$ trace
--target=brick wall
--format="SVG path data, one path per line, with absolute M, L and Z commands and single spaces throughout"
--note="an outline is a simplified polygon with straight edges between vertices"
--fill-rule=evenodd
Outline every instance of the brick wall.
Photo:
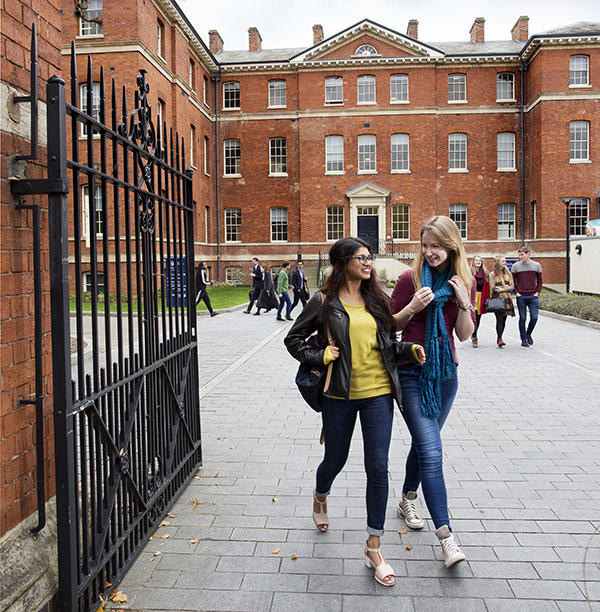
M 45 81 L 60 68 L 60 8 L 56 1 L 36 3 L 35 13 L 29 1 L 3 0 L 1 59 L 2 67 L 2 94 L 0 114 L 4 115 L 1 135 L 0 214 L 0 385 L 2 389 L 0 416 L 0 535 L 11 529 L 36 509 L 35 454 L 35 410 L 33 406 L 19 407 L 19 398 L 33 399 L 35 389 L 32 212 L 14 207 L 19 202 L 10 195 L 7 177 L 21 174 L 29 179 L 45 177 L 46 154 L 45 141 Z M 50 333 L 48 271 L 47 199 L 43 196 L 22 198 L 24 204 L 40 204 L 42 229 L 43 325 L 44 423 L 46 467 L 46 498 L 54 496 L 54 485 L 51 394 Z M 25 103 L 17 105 L 11 103 L 12 95 L 28 95 L 30 88 L 30 46 L 32 21 L 37 25 L 39 46 L 40 143 L 39 160 L 15 163 L 14 154 L 29 154 L 29 105 Z

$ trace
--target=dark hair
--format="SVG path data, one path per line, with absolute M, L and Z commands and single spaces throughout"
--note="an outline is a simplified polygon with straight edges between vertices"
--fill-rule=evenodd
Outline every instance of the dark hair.
M 282 262 L 281 267 L 284 268 L 289 267 L 290 264 L 288 260 Z
M 258 262 L 260 260 L 256 257 L 254 257 L 253 256 L 252 261 L 254 261 Z
M 326 296 L 323 304 L 324 310 L 329 311 L 331 301 L 339 295 L 339 291 L 346 281 L 346 267 L 358 249 L 365 246 L 371 254 L 369 244 L 360 238 L 350 237 L 344 237 L 336 242 L 329 251 L 330 262 L 333 268 L 322 289 Z M 382 324 L 385 331 L 395 338 L 396 324 L 392 316 L 389 298 L 380 287 L 376 271 L 373 267 L 370 278 L 361 281 L 360 289 L 367 311 Z

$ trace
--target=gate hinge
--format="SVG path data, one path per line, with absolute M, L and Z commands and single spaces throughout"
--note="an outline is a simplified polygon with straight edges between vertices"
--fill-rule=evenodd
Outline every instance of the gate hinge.
M 46 179 L 27 179 L 13 180 L 9 181 L 12 195 L 51 194 L 69 194 L 69 184 L 67 179 L 55 178 L 48 178 Z

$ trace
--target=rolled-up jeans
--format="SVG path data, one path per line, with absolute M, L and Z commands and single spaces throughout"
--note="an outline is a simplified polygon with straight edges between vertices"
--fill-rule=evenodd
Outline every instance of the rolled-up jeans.
M 530 336 L 534 329 L 538 319 L 539 309 L 539 297 L 534 295 L 526 296 L 521 295 L 517 297 L 517 306 L 519 314 L 519 327 L 520 337 L 522 341 L 526 341 L 528 336 Z M 529 308 L 529 323 L 526 327 L 527 312 L 527 308 Z
M 383 535 L 389 487 L 388 478 L 388 458 L 393 419 L 393 401 L 391 393 L 363 399 L 346 400 L 323 397 L 322 410 L 325 453 L 316 475 L 316 493 L 321 497 L 328 495 L 333 482 L 344 466 L 347 460 L 357 415 L 359 415 L 361 424 L 364 450 L 364 464 L 367 477 L 366 494 L 367 522 L 367 534 L 378 536 Z
M 438 418 L 431 419 L 422 415 L 421 404 L 417 385 L 420 371 L 417 365 L 406 365 L 398 368 L 398 372 L 402 391 L 402 414 L 411 435 L 411 447 L 406 462 L 403 492 L 414 491 L 421 485 L 425 501 L 436 529 L 444 525 L 450 526 L 447 502 L 447 495 L 443 471 L 443 458 L 441 436 L 441 430 L 452 406 L 457 390 L 457 376 L 441 381 L 441 397 L 442 409 Z

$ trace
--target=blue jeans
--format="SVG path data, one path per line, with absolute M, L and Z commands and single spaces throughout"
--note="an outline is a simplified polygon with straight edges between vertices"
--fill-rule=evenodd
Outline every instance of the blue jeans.
M 393 401 L 391 393 L 370 398 L 355 400 L 346 400 L 323 397 L 322 410 L 325 451 L 323 460 L 317 469 L 316 480 L 316 491 L 319 496 L 328 496 L 333 482 L 346 463 L 357 414 L 360 416 L 364 450 L 364 464 L 367 477 L 366 496 L 367 518 L 367 534 L 378 536 L 383 535 L 389 487 L 388 478 L 388 458 L 393 419 Z
M 420 369 L 415 365 L 400 366 L 398 371 L 402 392 L 403 416 L 412 438 L 411 448 L 406 462 L 403 492 L 416 491 L 421 483 L 425 501 L 436 529 L 444 525 L 450 526 L 447 503 L 447 495 L 443 471 L 442 445 L 440 432 L 452 406 L 457 390 L 457 376 L 441 381 L 442 403 L 442 412 L 436 420 L 422 416 L 421 405 L 417 386 Z
M 290 317 L 291 313 L 291 308 L 292 304 L 288 292 L 284 292 L 279 299 L 279 304 L 277 312 L 277 318 L 281 318 L 281 316 L 284 304 L 286 305 L 286 317 Z
M 538 320 L 539 306 L 539 300 L 537 296 L 533 295 L 529 296 L 520 296 L 516 298 L 519 315 L 519 327 L 520 337 L 522 341 L 526 341 L 528 336 L 530 336 Z M 528 307 L 530 316 L 529 323 L 526 328 L 527 310 Z

